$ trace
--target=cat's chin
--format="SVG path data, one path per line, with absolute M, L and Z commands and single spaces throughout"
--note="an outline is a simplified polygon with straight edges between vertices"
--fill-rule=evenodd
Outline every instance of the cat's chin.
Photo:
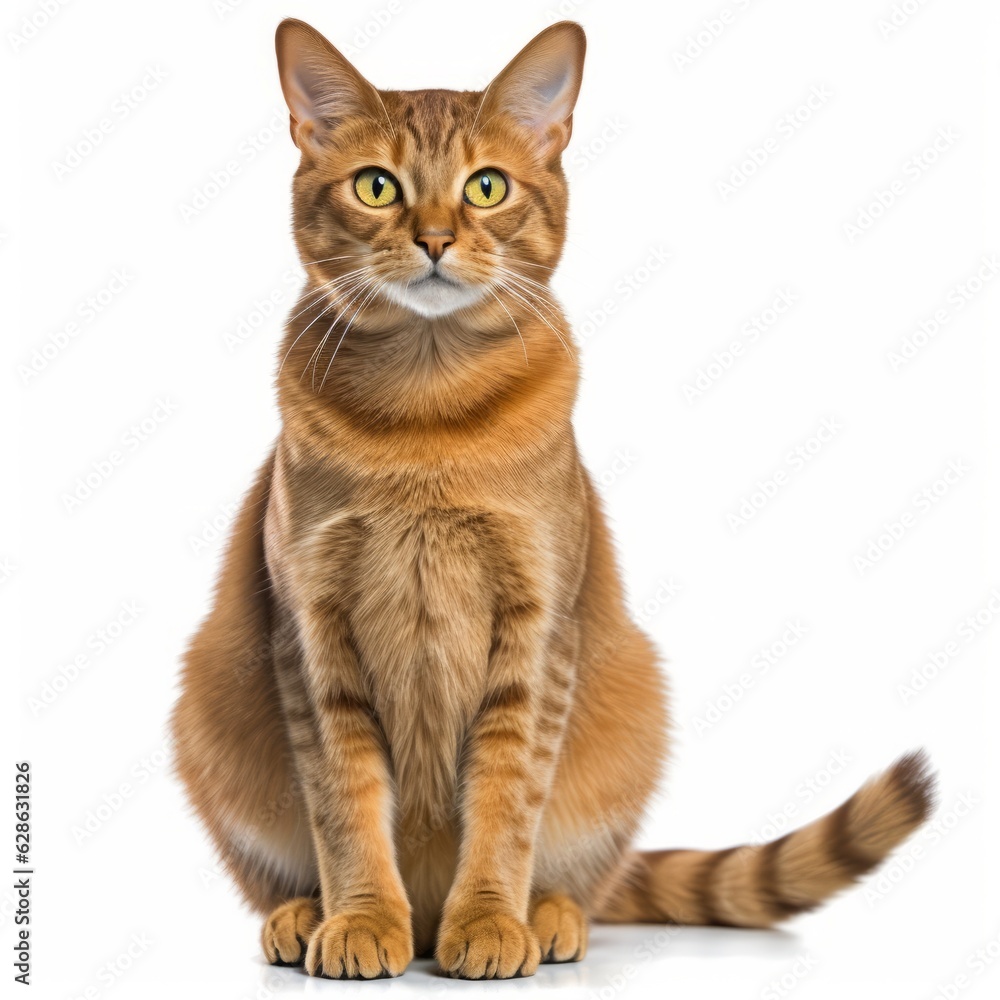
M 426 318 L 434 318 L 441 317 L 471 306 L 482 300 L 486 291 L 480 287 L 458 283 L 438 276 L 433 276 L 414 282 L 388 282 L 381 291 L 387 298 L 417 315 Z

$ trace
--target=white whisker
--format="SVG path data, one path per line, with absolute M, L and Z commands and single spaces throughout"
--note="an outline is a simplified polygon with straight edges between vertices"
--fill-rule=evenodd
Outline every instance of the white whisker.
M 565 341 L 559 332 L 545 317 L 531 300 L 527 298 L 508 283 L 501 279 L 499 283 L 499 287 L 513 295 L 532 310 L 538 317 L 554 334 L 568 356 L 573 357 Z
M 548 297 L 551 293 L 547 286 L 533 281 L 517 273 L 504 268 L 496 268 L 506 280 L 522 291 L 539 304 L 544 305 L 549 314 L 558 319 L 562 318 L 561 309 Z
M 339 260 L 358 259 L 362 259 L 370 255 L 367 254 L 355 254 L 353 255 L 346 255 L 331 257 L 313 261 L 301 262 L 301 266 L 306 267 L 322 263 Z
M 388 124 L 391 131 L 393 140 L 398 141 L 394 126 L 393 125 L 380 94 L 375 90 L 375 94 L 379 101 L 387 124 Z
M 506 254 L 497 254 L 484 251 L 482 255 L 501 261 L 539 268 L 552 272 L 556 271 L 558 266 L 551 266 L 524 260 L 519 258 L 514 258 Z
M 353 285 L 349 293 L 351 297 L 333 320 L 307 362 L 300 377 L 300 381 L 312 364 L 313 370 L 312 383 L 315 388 L 315 375 L 319 359 L 333 329 L 345 314 L 353 303 L 369 286 L 373 279 L 369 276 L 365 276 Z
M 327 283 L 323 286 L 319 294 L 312 298 L 310 304 L 290 318 L 286 323 L 286 325 L 296 319 L 311 308 L 322 298 L 329 293 L 326 291 L 331 285 L 344 280 L 351 274 L 356 274 L 366 270 L 362 268 L 356 271 Z M 316 318 L 307 325 L 296 337 L 285 353 L 278 370 L 279 376 L 288 357 L 298 342 L 315 321 L 325 314 L 336 303 L 331 303 L 319 312 Z M 348 290 L 341 289 L 339 294 L 349 294 Z M 355 287 L 355 283 L 349 283 L 350 287 Z
M 370 299 L 387 283 L 383 280 L 374 286 L 365 297 L 358 306 L 344 330 L 327 366 L 320 388 L 322 390 L 336 356 L 351 326 L 358 315 Z
M 482 126 L 473 133 L 471 138 L 474 140 L 491 121 L 500 116 L 504 112 L 499 112 L 491 116 L 485 120 Z M 478 118 L 478 112 L 477 115 Z
M 470 131 L 472 132 L 472 137 L 475 138 L 476 132 L 476 125 L 493 81 L 491 80 L 484 89 L 479 103 L 474 118 Z
M 487 290 L 501 306 L 507 314 L 513 325 L 521 342 L 526 364 L 528 367 L 528 356 L 525 342 L 517 324 L 509 310 L 499 297 L 491 288 L 487 287 Z
M 321 299 L 328 293 L 327 290 L 336 285 L 345 281 L 353 276 L 361 273 L 365 271 L 367 267 L 362 267 L 347 272 L 332 279 L 319 286 L 311 292 L 306 293 L 310 299 L 306 306 L 297 313 L 290 317 L 286 322 L 290 322 L 307 312 Z

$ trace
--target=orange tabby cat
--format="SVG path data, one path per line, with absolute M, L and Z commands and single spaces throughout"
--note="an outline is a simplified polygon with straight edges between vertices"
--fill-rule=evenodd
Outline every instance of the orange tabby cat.
M 560 164 L 581 79 L 585 40 L 578 24 L 558 23 L 539 34 L 483 92 L 377 91 L 314 29 L 290 19 L 277 29 L 278 66 L 301 162 L 294 181 L 295 237 L 309 281 L 288 325 L 277 382 L 284 427 L 236 522 L 212 610 L 190 645 L 174 722 L 179 774 L 247 901 L 268 915 L 262 937 L 267 960 L 331 977 L 399 976 L 414 954 L 434 953 L 445 972 L 471 979 L 531 975 L 541 961 L 576 961 L 586 953 L 588 919 L 768 926 L 819 903 L 882 860 L 927 814 L 931 787 L 922 755 L 907 756 L 833 813 L 772 844 L 720 851 L 633 852 L 629 848 L 668 751 L 666 698 L 654 650 L 627 614 L 609 536 L 591 480 L 581 465 L 571 423 L 579 370 L 569 328 L 547 285 L 565 239 L 566 183 Z

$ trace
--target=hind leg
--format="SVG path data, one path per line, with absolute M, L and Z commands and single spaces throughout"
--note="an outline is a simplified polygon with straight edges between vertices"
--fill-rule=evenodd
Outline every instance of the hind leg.
M 543 815 L 537 844 L 534 877 L 535 917 L 532 921 L 544 954 L 551 954 L 550 962 L 582 958 L 587 943 L 585 914 L 593 916 L 619 881 L 628 850 L 658 782 L 666 749 L 666 698 L 663 679 L 647 638 L 636 629 L 628 629 L 621 640 L 603 645 L 610 650 L 603 658 L 592 654 L 578 678 L 573 707 L 554 783 Z
M 237 651 L 221 649 L 201 634 L 189 654 L 188 664 L 201 668 L 197 677 L 188 677 L 174 716 L 175 754 L 178 773 L 227 870 L 250 907 L 265 914 L 286 900 L 311 895 L 318 884 L 315 859 L 301 786 L 291 755 L 274 676 L 272 640 L 256 647 L 267 652 L 243 660 Z
M 566 895 L 555 893 L 539 897 L 534 903 L 531 916 L 531 925 L 540 945 L 543 963 L 559 963 L 580 961 L 586 954 L 588 935 L 588 925 L 586 916 L 578 904 Z
M 283 648 L 274 627 L 261 527 L 267 506 L 272 460 L 263 466 L 237 517 L 219 579 L 213 607 L 197 631 L 186 654 L 181 693 L 172 718 L 176 770 L 191 801 L 246 901 L 259 912 L 268 912 L 287 899 L 311 894 L 317 884 L 311 837 L 280 701 L 275 664 Z
M 262 947 L 269 963 L 280 966 L 295 966 L 303 964 L 309 939 L 319 922 L 320 910 L 318 899 L 311 897 L 298 897 L 280 905 L 268 917 L 262 930 Z

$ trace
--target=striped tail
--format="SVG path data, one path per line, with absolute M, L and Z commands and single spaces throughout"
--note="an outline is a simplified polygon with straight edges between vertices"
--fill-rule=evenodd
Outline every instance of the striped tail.
M 933 805 L 934 783 L 925 754 L 919 751 L 900 758 L 889 770 L 874 778 L 837 809 L 818 820 L 775 841 L 757 846 L 742 846 L 719 851 L 671 850 L 631 854 L 622 881 L 595 915 L 600 920 L 616 923 L 648 922 L 765 928 L 814 908 L 875 867 L 925 820 Z

